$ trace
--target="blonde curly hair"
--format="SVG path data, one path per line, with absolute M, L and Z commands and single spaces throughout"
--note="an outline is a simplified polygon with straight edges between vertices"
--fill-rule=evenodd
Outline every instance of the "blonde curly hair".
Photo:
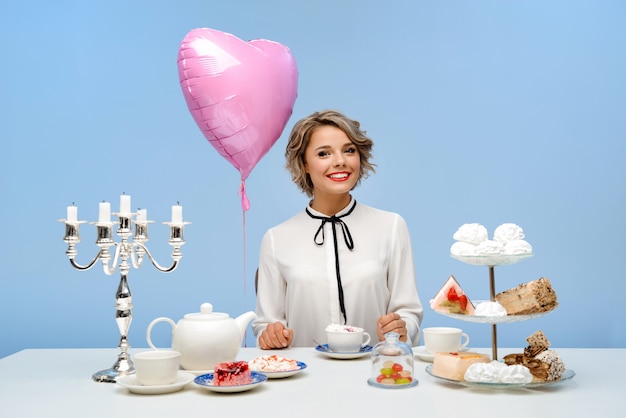
M 369 161 L 372 156 L 373 141 L 366 135 L 366 131 L 360 128 L 360 122 L 351 119 L 336 110 L 324 110 L 312 114 L 298 121 L 292 129 L 285 152 L 286 162 L 286 167 L 290 172 L 293 181 L 304 193 L 313 198 L 314 187 L 309 175 L 305 169 L 305 152 L 310 140 L 311 136 L 317 127 L 328 125 L 336 127 L 343 131 L 357 148 L 360 158 L 360 171 L 355 187 L 359 184 L 363 178 L 367 178 L 369 174 L 375 172 L 375 165 Z

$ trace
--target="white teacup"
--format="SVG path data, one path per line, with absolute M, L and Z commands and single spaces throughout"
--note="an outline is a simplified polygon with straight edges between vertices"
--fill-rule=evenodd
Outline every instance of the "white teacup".
M 332 351 L 337 352 L 344 352 L 348 353 L 359 352 L 361 348 L 369 343 L 371 339 L 370 334 L 366 332 L 362 328 L 345 325 L 332 324 L 326 328 L 328 348 Z
M 456 352 L 468 345 L 470 337 L 459 328 L 449 327 L 429 327 L 422 330 L 424 338 L 424 344 L 426 349 L 429 353 L 446 352 Z
M 138 382 L 142 385 L 147 386 L 166 385 L 171 383 L 175 380 L 180 367 L 180 352 L 168 350 L 152 350 L 140 352 L 134 355 L 135 375 Z

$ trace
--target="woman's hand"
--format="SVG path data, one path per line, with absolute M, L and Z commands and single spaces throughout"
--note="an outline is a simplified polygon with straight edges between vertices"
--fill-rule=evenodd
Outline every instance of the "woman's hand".
M 385 339 L 384 335 L 389 332 L 395 332 L 399 334 L 400 341 L 407 341 L 407 333 L 406 322 L 396 313 L 389 313 L 380 317 L 377 322 L 377 331 L 380 342 Z
M 258 340 L 259 347 L 262 349 L 281 349 L 290 346 L 293 339 L 293 330 L 287 328 L 280 322 L 276 322 L 268 325 L 261 334 Z

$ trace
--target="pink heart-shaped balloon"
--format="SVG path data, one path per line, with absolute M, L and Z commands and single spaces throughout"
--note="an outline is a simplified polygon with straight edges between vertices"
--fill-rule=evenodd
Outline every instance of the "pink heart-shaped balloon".
M 247 178 L 254 167 L 279 138 L 292 112 L 297 94 L 298 71 L 295 61 L 288 48 L 276 42 L 265 40 L 244 41 L 230 34 L 207 28 L 191 30 L 181 42 L 178 55 L 178 70 L 181 87 L 189 110 L 202 133 L 219 154 L 240 171 L 242 183 Z

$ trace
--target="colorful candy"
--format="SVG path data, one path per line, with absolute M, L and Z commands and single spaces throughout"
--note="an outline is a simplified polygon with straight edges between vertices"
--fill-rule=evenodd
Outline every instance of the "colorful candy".
M 383 366 L 380 370 L 380 374 L 377 376 L 376 381 L 381 384 L 386 384 L 390 385 L 399 384 L 408 384 L 413 380 L 411 374 L 411 370 L 405 370 L 401 364 L 390 361 L 386 361 L 382 366 Z

